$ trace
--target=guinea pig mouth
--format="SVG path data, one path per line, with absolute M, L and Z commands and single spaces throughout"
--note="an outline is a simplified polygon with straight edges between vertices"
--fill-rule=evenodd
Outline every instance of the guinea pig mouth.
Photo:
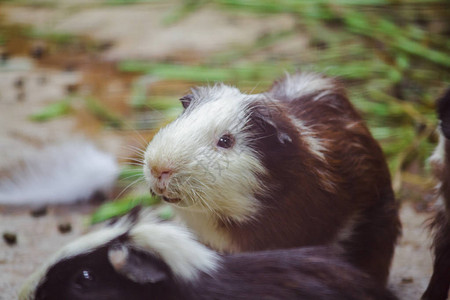
M 161 197 L 163 198 L 163 200 L 169 203 L 177 203 L 181 201 L 181 199 L 177 198 L 169 198 L 165 196 Z

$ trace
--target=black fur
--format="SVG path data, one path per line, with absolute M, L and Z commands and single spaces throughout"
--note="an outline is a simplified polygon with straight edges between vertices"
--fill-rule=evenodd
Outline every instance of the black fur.
M 441 122 L 441 129 L 444 135 L 447 139 L 450 139 L 450 87 L 443 96 L 439 99 L 437 104 L 439 121 L 440 120 Z

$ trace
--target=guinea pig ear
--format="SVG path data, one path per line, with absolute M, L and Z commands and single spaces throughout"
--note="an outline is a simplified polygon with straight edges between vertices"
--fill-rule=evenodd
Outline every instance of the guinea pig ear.
M 442 132 L 447 139 L 450 139 L 450 87 L 443 96 L 438 100 L 437 107 L 438 114 L 440 122 L 440 124 Z
M 267 132 L 274 131 L 277 137 L 278 142 L 284 145 L 292 143 L 292 139 L 288 132 L 281 127 L 277 122 L 277 115 L 281 114 L 281 111 L 277 110 L 277 108 L 270 108 L 266 105 L 262 105 L 260 106 L 256 106 L 252 112 L 251 116 L 255 123 L 262 131 Z
M 182 104 L 183 108 L 186 109 L 190 104 L 194 97 L 194 95 L 193 94 L 189 94 L 184 96 L 179 99 Z
M 123 245 L 113 245 L 108 250 L 108 258 L 112 266 L 117 272 L 130 280 L 140 284 L 157 283 L 166 280 L 169 276 L 169 269 L 164 263 L 155 258 Z

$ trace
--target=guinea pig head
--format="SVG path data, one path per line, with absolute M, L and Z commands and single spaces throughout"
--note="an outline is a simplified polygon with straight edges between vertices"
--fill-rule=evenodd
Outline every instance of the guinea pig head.
M 115 299 L 148 299 L 148 295 L 158 294 L 170 277 L 170 269 L 163 263 L 155 258 L 137 250 L 113 245 L 109 245 L 98 248 L 91 252 L 64 260 L 50 268 L 44 281 L 37 290 L 35 300 L 48 300 L 65 299 L 69 300 L 82 299 L 90 300 Z
M 36 272 L 32 275 L 24 286 L 19 296 L 19 300 L 104 300 L 113 300 L 132 299 L 136 300 L 157 299 L 179 299 L 176 282 L 192 282 L 196 280 L 200 272 L 209 272 L 216 269 L 218 262 L 218 256 L 213 252 L 194 240 L 190 233 L 184 229 L 173 224 L 143 224 L 127 230 L 120 228 L 110 228 L 89 234 L 78 239 L 64 247 Z
M 282 148 L 288 147 L 293 138 L 286 131 L 278 126 L 274 113 L 281 113 L 272 106 L 273 101 L 267 95 L 261 94 L 249 95 L 241 93 L 238 89 L 224 85 L 218 85 L 211 87 L 202 87 L 193 89 L 191 94 L 180 99 L 185 111 L 173 122 L 160 130 L 149 144 L 144 157 L 144 174 L 152 192 L 161 196 L 164 200 L 181 208 L 207 212 L 239 221 L 254 215 L 260 204 L 256 199 L 255 195 L 264 191 L 265 187 L 260 180 L 269 172 L 261 159 L 261 150 L 258 146 L 262 139 L 271 139 L 270 143 Z

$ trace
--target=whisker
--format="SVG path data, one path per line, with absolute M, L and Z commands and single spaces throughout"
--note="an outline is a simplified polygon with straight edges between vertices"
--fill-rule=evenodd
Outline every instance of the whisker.
M 126 146 L 131 150 L 133 150 L 139 153 L 144 154 L 145 154 L 145 149 L 142 149 L 138 147 L 131 145 Z
M 120 146 L 120 149 L 125 150 L 130 150 L 136 153 L 144 154 L 145 152 L 145 148 L 147 147 L 139 147 L 131 145 L 124 145 Z
M 119 181 L 128 181 L 128 179 L 136 177 L 142 177 L 144 179 L 146 178 L 141 174 L 132 174 L 134 175 L 130 175 L 126 177 L 119 179 Z
M 118 158 L 125 160 L 132 160 L 139 161 L 143 161 L 144 159 L 138 157 L 128 156 L 118 156 Z
M 187 179 L 190 180 L 195 180 L 193 181 L 201 185 L 201 187 L 207 188 L 207 185 L 205 183 L 194 177 L 191 176 Z
M 149 143 L 144 139 L 144 138 L 139 132 L 139 131 L 134 128 L 131 124 L 131 123 L 125 120 L 123 120 L 124 128 L 131 131 L 136 134 L 136 136 L 141 140 L 135 139 L 143 148 Z
M 140 181 L 144 181 L 144 179 L 143 178 L 139 178 L 135 180 L 129 184 L 117 195 L 113 201 L 114 201 L 121 197 L 130 187 L 140 182 Z
M 255 90 L 261 83 L 261 81 L 258 81 L 255 85 L 248 93 L 249 94 L 253 94 Z
M 141 160 L 137 160 L 129 159 L 128 162 L 127 160 L 125 164 L 124 162 L 124 166 L 135 164 L 134 165 L 144 166 L 145 165 L 143 161 Z

